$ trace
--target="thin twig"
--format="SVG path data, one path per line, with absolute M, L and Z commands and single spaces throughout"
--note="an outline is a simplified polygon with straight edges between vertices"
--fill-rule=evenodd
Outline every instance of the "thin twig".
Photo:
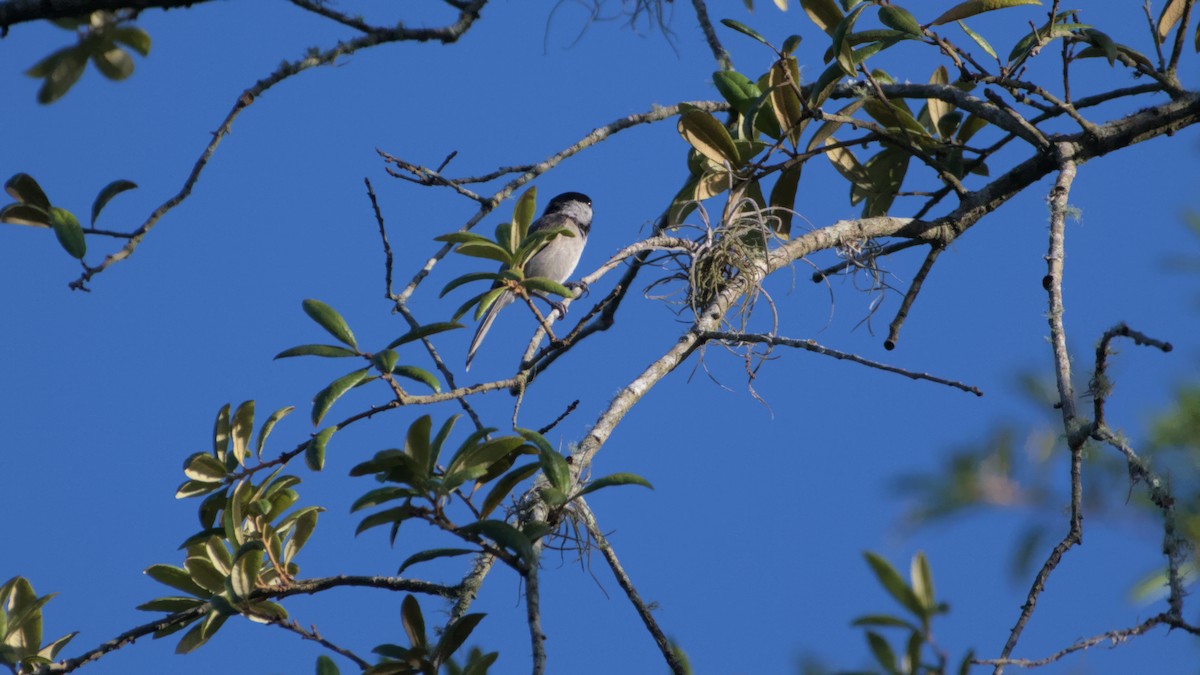
M 955 381 L 942 378 L 925 373 L 919 373 L 874 361 L 849 353 L 825 347 L 810 339 L 796 339 L 763 334 L 714 331 L 707 331 L 700 335 L 701 342 L 716 341 L 736 343 L 751 343 L 792 347 L 831 357 L 856 363 L 880 370 L 897 374 L 916 380 L 924 380 L 958 389 L 979 396 L 984 394 L 979 388 Z
M 641 597 L 616 555 L 615 551 L 602 532 L 589 505 L 580 497 L 575 500 L 574 510 L 583 520 L 589 534 L 596 543 L 618 582 L 654 640 L 672 673 L 682 675 L 688 671 L 679 660 L 677 654 L 648 607 Z
M 378 227 L 385 256 L 385 297 L 394 301 L 395 296 L 392 290 L 393 258 L 392 250 L 388 240 L 384 220 L 369 178 L 364 177 L 364 181 Z
M 1126 642 L 1131 638 L 1145 633 L 1156 626 L 1165 623 L 1167 619 L 1167 614 L 1159 614 L 1131 628 L 1111 631 L 1082 640 L 1076 642 L 1068 647 L 1042 659 L 1011 659 L 1007 658 L 989 659 L 973 659 L 971 663 L 979 665 L 990 665 L 998 667 L 1009 665 L 1025 668 L 1041 667 L 1057 661 L 1070 654 L 1079 651 L 1104 643 L 1110 643 L 1111 647 Z
M 889 326 L 889 334 L 883 346 L 889 351 L 895 348 L 902 326 L 934 263 L 945 248 L 940 245 L 932 245 L 927 255 L 904 297 L 895 317 Z
M 369 668 L 371 664 L 348 649 L 338 646 L 320 635 L 315 626 L 311 626 L 309 630 L 303 629 L 296 620 L 289 621 L 279 618 L 273 618 L 269 623 L 294 633 L 307 640 L 313 641 L 342 656 L 352 661 L 362 670 Z

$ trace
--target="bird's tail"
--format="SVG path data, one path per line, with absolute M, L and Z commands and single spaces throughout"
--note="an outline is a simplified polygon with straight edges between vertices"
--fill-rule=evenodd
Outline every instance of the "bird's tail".
M 514 300 L 512 293 L 507 291 L 498 296 L 483 317 L 471 342 L 467 355 L 465 369 L 469 371 L 473 358 L 500 311 Z

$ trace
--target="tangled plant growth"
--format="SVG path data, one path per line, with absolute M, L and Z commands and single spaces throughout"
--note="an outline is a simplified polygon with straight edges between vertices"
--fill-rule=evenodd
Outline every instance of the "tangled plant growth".
M 1071 508 L 1066 529 L 1032 579 L 1027 597 L 999 653 L 953 658 L 933 640 L 932 620 L 948 608 L 934 593 L 932 570 L 924 556 L 914 557 L 908 579 L 874 553 L 867 564 L 906 615 L 874 614 L 860 618 L 873 660 L 886 672 L 937 672 L 1046 663 L 1107 640 L 1128 639 L 1162 626 L 1200 635 L 1185 615 L 1186 575 L 1196 537 L 1180 529 L 1169 485 L 1109 423 L 1107 387 L 1091 387 L 1089 411 L 1074 387 L 1063 318 L 1062 279 L 1070 191 L 1085 162 L 1182 130 L 1200 120 L 1200 95 L 1181 84 L 1177 70 L 1200 38 L 1191 23 L 1195 0 L 1172 0 L 1154 17 L 1144 48 L 1119 44 L 1081 11 L 1030 0 L 968 0 L 935 13 L 880 1 L 805 0 L 798 5 L 828 43 L 818 77 L 806 83 L 798 57 L 799 35 L 775 45 L 751 25 L 729 19 L 713 25 L 701 0 L 692 3 L 719 68 L 712 80 L 723 100 L 678 103 L 610 122 L 543 161 L 464 178 L 398 156 L 380 153 L 389 173 L 417 186 L 450 189 L 478 208 L 405 283 L 395 285 L 386 216 L 366 184 L 387 259 L 387 295 L 409 330 L 369 351 L 339 312 L 321 301 L 305 300 L 303 311 L 339 344 L 308 343 L 283 351 L 276 358 L 313 357 L 355 363 L 312 397 L 312 436 L 272 453 L 267 437 L 292 408 L 281 408 L 257 425 L 254 401 L 220 409 L 210 451 L 187 457 L 177 497 L 196 499 L 201 528 L 185 541 L 182 564 L 152 564 L 145 573 L 182 594 L 160 597 L 139 607 L 165 615 L 64 660 L 56 660 L 73 636 L 42 644 L 42 598 L 22 576 L 0 587 L 2 660 L 14 672 L 70 672 L 146 635 L 161 637 L 183 631 L 177 651 L 197 650 L 235 616 L 280 627 L 326 648 L 317 672 L 332 673 L 347 665 L 371 673 L 487 673 L 499 653 L 462 649 L 485 615 L 469 610 L 498 564 L 520 578 L 534 674 L 548 669 L 541 605 L 541 558 L 547 546 L 570 546 L 576 532 L 595 544 L 673 673 L 689 672 L 685 648 L 672 643 L 622 566 L 586 498 L 600 488 L 651 483 L 624 471 L 593 479 L 592 463 L 627 415 L 666 377 L 714 344 L 736 351 L 755 367 L 784 347 L 801 349 L 980 394 L 972 385 L 898 368 L 778 332 L 777 305 L 764 288 L 765 279 L 829 250 L 841 260 L 812 274 L 817 282 L 849 268 L 878 272 L 891 254 L 919 246 L 927 251 L 888 330 L 886 348 L 896 348 L 905 322 L 941 252 L 1008 201 L 1053 177 L 1044 285 L 1061 423 L 1070 456 Z M 566 307 L 583 299 L 582 291 L 522 272 L 524 262 L 559 231 L 529 232 L 539 198 L 529 184 L 567 159 L 632 126 L 671 122 L 686 143 L 687 179 L 663 207 L 650 236 L 630 243 L 580 280 L 587 286 L 618 277 L 610 291 L 559 328 L 534 299 L 556 295 Z M 1083 459 L 1089 442 L 1117 454 L 1159 512 L 1165 559 L 1166 608 L 1132 627 L 1081 640 L 1038 662 L 1012 658 L 1050 577 L 1082 536 Z M 240 95 L 180 189 L 131 231 L 97 230 L 94 222 L 111 199 L 136 185 L 114 180 L 95 197 L 90 228 L 51 199 L 32 176 L 18 172 L 5 185 L 14 202 L 0 210 L 3 222 L 50 229 L 83 270 L 70 287 L 87 290 L 102 272 L 130 257 L 157 224 L 188 196 L 239 114 L 268 89 L 308 69 L 389 41 L 457 41 L 482 16 L 487 0 L 443 0 L 457 16 L 441 28 L 378 27 L 319 2 L 293 0 L 293 5 L 358 31 L 359 37 L 285 63 Z M 401 447 L 381 449 L 350 472 L 379 482 L 356 501 L 352 511 L 367 511 L 356 531 L 387 527 L 392 542 L 421 522 L 455 543 L 414 553 L 393 576 L 300 577 L 299 553 L 316 532 L 321 506 L 303 504 L 292 462 L 302 457 L 309 470 L 319 473 L 339 430 L 415 406 L 441 406 L 411 422 Z M 686 326 L 671 344 L 618 392 L 565 456 L 544 438 L 558 421 L 536 430 L 520 425 L 522 397 L 561 357 L 611 328 L 635 284 L 681 284 Z M 133 73 L 130 58 L 117 42 L 148 55 L 149 37 L 133 25 L 142 9 L 192 3 L 27 2 L 0 2 L 0 29 L 43 18 L 77 30 L 78 45 L 53 52 L 28 73 L 44 81 L 38 100 L 49 104 L 67 94 L 91 58 L 105 76 L 119 80 Z M 291 620 L 285 598 L 346 586 L 405 592 L 400 618 L 408 644 L 380 643 L 373 661 Z M 472 384 L 441 355 L 436 342 L 468 316 L 478 319 L 505 289 L 525 299 L 536 327 L 513 374 Z M 800 229 L 796 200 L 808 161 L 829 162 L 846 181 L 851 205 L 863 205 L 860 218 Z M 442 297 L 472 285 L 478 291 L 427 322 L 412 310 L 413 295 L 428 289 L 429 273 L 452 253 L 503 265 L 501 271 L 473 271 L 438 288 Z M 1046 16 L 1005 52 L 966 23 L 991 12 L 1031 18 L 1031 4 Z M 1091 59 L 1137 78 L 1133 86 L 1083 92 L 1072 86 L 1072 71 Z M 1111 343 L 1119 339 L 1169 352 L 1170 344 L 1120 324 L 1100 338 L 1092 382 L 1105 383 Z M 402 576 L 422 563 L 467 558 L 458 584 L 446 585 Z M 485 420 L 472 403 L 478 395 L 499 390 L 517 395 L 511 420 Z M 725 40 L 770 55 L 766 72 L 735 71 Z M 328 424 L 329 415 L 345 395 L 361 386 L 376 392 L 376 403 Z M 449 616 L 431 640 L 417 595 L 445 599 Z M 923 47 L 940 63 L 929 72 L 910 72 L 890 49 Z M 512 216 L 489 237 L 472 230 L 518 192 Z M 98 261 L 88 262 L 88 241 L 104 236 L 125 241 Z M 1098 111 L 1128 101 L 1142 109 L 1105 118 Z M 751 330 L 760 311 L 772 316 L 770 332 Z M 669 261 L 672 273 L 655 278 L 652 261 Z M 462 414 L 473 428 L 455 432 Z M 1053 79 L 1039 65 L 1054 59 Z

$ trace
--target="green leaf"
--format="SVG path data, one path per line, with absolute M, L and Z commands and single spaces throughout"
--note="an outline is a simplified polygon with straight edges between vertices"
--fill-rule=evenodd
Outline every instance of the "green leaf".
M 340 671 L 333 660 L 328 655 L 321 655 L 317 657 L 316 668 L 316 675 L 340 675 Z
M 779 176 L 771 190 L 770 203 L 773 215 L 778 218 L 778 225 L 775 225 L 776 233 L 781 237 L 790 238 L 791 224 L 801 172 L 803 164 L 798 162 L 780 172 Z
M 393 349 L 404 344 L 425 338 L 432 335 L 464 327 L 462 324 L 454 322 L 439 322 L 419 327 L 411 330 L 390 343 L 386 348 Z M 493 278 L 499 276 L 491 273 L 482 273 Z
M 249 454 L 250 441 L 253 430 L 255 404 L 253 400 L 248 400 L 239 405 L 234 413 L 231 426 L 231 435 L 233 443 L 233 454 L 242 465 Z
M 388 509 L 368 516 L 362 520 L 355 530 L 355 536 L 356 536 L 367 530 L 381 525 L 390 524 L 397 525 L 412 516 L 412 507 L 407 503 L 401 506 Z
M 712 77 L 714 84 L 725 100 L 743 115 L 748 115 L 755 101 L 761 96 L 761 92 L 755 84 L 744 75 L 735 71 L 722 70 L 714 72 Z
M 360 383 L 369 373 L 369 369 L 364 368 L 352 372 L 336 380 L 315 395 L 313 402 L 313 407 L 311 415 L 311 420 L 314 427 L 319 426 L 321 421 L 335 402 L 348 391 Z
M 461 617 L 448 625 L 442 635 L 436 647 L 434 655 L 436 660 L 444 662 L 465 643 L 477 625 L 486 615 L 482 613 L 473 613 Z
M 282 557 L 284 563 L 291 562 L 311 537 L 317 525 L 319 514 L 323 509 L 313 508 L 304 512 L 295 519 L 295 524 L 292 531 L 292 535 L 283 548 Z
M 824 32 L 831 35 L 836 27 L 842 20 L 844 16 L 841 10 L 833 0 L 800 0 L 800 4 L 810 19 Z
M 305 448 L 305 463 L 312 471 L 322 471 L 324 464 L 326 447 L 329 439 L 337 430 L 337 426 L 333 426 L 320 431 L 309 441 Z
M 855 76 L 855 68 L 862 60 L 855 60 L 845 36 L 851 32 L 858 17 L 868 5 L 860 4 L 851 11 L 833 30 L 831 52 L 846 75 L 851 77 Z
M 482 242 L 461 244 L 454 250 L 458 253 L 465 256 L 493 260 L 508 265 L 512 263 L 512 255 L 508 250 L 495 243 L 486 240 Z
M 772 109 L 781 132 L 786 132 L 793 143 L 797 143 L 805 125 L 806 120 L 803 106 L 798 92 L 800 85 L 800 75 L 798 63 L 795 57 L 788 56 L 772 65 L 768 75 L 768 80 L 770 87 L 769 97 Z
M 1110 66 L 1114 65 L 1120 53 L 1118 46 L 1108 35 L 1098 30 L 1089 28 L 1081 31 L 1082 36 L 1090 42 L 1094 46 L 1102 51 Z
M 936 607 L 935 593 L 931 570 L 925 553 L 918 551 L 911 561 L 910 576 L 911 586 L 915 595 L 922 603 L 924 607 L 931 609 Z
M 442 489 L 447 492 L 469 481 L 475 480 L 482 481 L 488 475 L 496 475 L 506 469 L 515 461 L 516 449 L 524 445 L 522 438 L 504 437 L 474 447 L 453 464 L 452 468 L 447 470 Z
M 998 55 L 987 40 L 981 35 L 969 28 L 966 24 L 961 21 L 957 21 L 960 28 L 989 55 L 994 59 L 998 59 Z
M 427 386 L 436 393 L 440 393 L 441 389 L 440 382 L 436 376 L 429 372 L 416 366 L 406 365 L 401 365 L 393 368 L 392 373 L 399 376 L 419 382 Z
M 504 293 L 509 292 L 504 288 L 496 288 L 482 295 L 474 314 L 474 320 L 479 320 L 487 311 Z
M 458 527 L 455 532 L 469 540 L 473 537 L 481 536 L 492 540 L 502 547 L 513 551 L 527 565 L 532 564 L 536 557 L 531 542 L 527 536 L 506 522 L 494 520 L 481 520 Z
M 39 227 L 51 227 L 49 214 L 41 208 L 25 203 L 13 203 L 0 208 L 0 222 Z
M 496 282 L 503 278 L 500 273 L 492 272 L 478 272 L 460 276 L 447 283 L 440 293 L 439 298 L 444 297 L 453 290 L 461 286 L 478 281 L 485 280 Z M 389 346 L 396 346 L 394 344 Z
M 37 99 L 40 104 L 48 104 L 57 100 L 67 93 L 83 74 L 88 60 L 88 55 L 84 48 L 80 46 L 66 48 L 51 55 L 52 63 L 46 65 L 47 72 L 42 86 L 37 95 Z M 33 68 L 38 69 L 46 62 L 44 61 Z
M 258 576 L 262 566 L 263 557 L 261 549 L 240 555 L 235 561 L 229 577 L 233 591 L 239 599 L 245 599 L 256 589 Z
M 220 483 L 225 479 L 227 472 L 225 465 L 210 454 L 206 453 L 195 453 L 186 459 L 184 465 L 184 473 L 190 480 L 206 483 Z
M 378 372 L 383 373 L 390 373 L 395 366 L 398 360 L 398 354 L 390 348 L 375 353 L 372 357 L 371 362 Z
M 1029 33 L 1013 47 L 1009 55 L 1010 68 L 1021 63 L 1035 51 L 1043 47 L 1053 40 L 1069 36 L 1075 36 L 1077 32 L 1090 27 L 1086 24 L 1068 23 L 1057 23 L 1052 26 L 1045 25 L 1038 29 Z
M 880 21 L 885 25 L 896 30 L 902 31 L 917 36 L 923 36 L 924 33 L 921 27 L 912 14 L 902 7 L 892 5 L 879 8 L 878 14 Z
M 115 46 L 106 49 L 92 52 L 92 61 L 100 72 L 107 78 L 114 81 L 121 81 L 127 79 L 133 72 L 135 66 L 132 57 L 125 50 Z
M 391 486 L 372 489 L 360 497 L 353 503 L 350 509 L 351 513 L 367 508 L 378 506 L 389 501 L 407 498 L 418 497 L 422 494 L 407 487 Z
M 77 259 L 82 259 L 86 253 L 86 243 L 81 225 L 72 213 L 64 209 L 56 207 L 51 207 L 48 212 L 50 217 L 50 223 L 60 244 L 67 253 Z
M 185 559 L 184 566 L 193 581 L 201 587 L 214 594 L 223 592 L 226 575 L 221 573 L 207 557 L 190 556 Z
M 968 0 L 949 9 L 928 25 L 941 25 L 973 16 L 986 12 L 1022 5 L 1041 5 L 1040 0 Z
M 273 357 L 275 360 L 299 356 L 317 356 L 331 358 L 352 357 L 358 355 L 357 352 L 338 346 L 318 344 L 307 344 L 287 349 Z
M 424 619 L 422 615 L 419 603 L 414 595 L 408 593 L 402 602 L 401 613 L 402 623 L 411 645 L 415 648 L 424 650 L 427 645 L 427 639 Z
M 172 613 L 184 611 L 192 609 L 205 603 L 202 599 L 191 597 L 186 597 L 175 596 L 171 597 L 164 597 L 155 599 L 137 606 L 136 609 L 143 611 L 165 612 Z
M 129 46 L 139 53 L 143 57 L 149 54 L 151 47 L 151 38 L 145 31 L 139 28 L 131 26 L 120 26 L 110 29 L 113 40 Z
M 872 631 L 867 631 L 866 635 L 869 646 L 878 663 L 889 673 L 898 673 L 896 656 L 890 644 L 880 635 Z
M 763 36 L 753 29 L 737 21 L 730 19 L 722 19 L 721 22 L 725 26 L 750 37 L 763 44 L 770 45 Z
M 138 187 L 137 184 L 128 180 L 120 179 L 110 183 L 101 190 L 96 197 L 93 203 L 91 211 L 91 222 L 94 227 L 97 218 L 102 209 L 107 205 L 110 200 L 118 194 Z
M 5 182 L 5 191 L 13 198 L 19 202 L 23 202 L 48 212 L 52 205 L 38 183 L 30 175 L 23 173 L 17 173 Z
M 432 470 L 438 459 L 433 453 L 430 441 L 430 435 L 432 428 L 432 419 L 430 415 L 424 415 L 412 423 L 407 431 L 404 452 L 413 459 L 418 469 L 423 474 L 423 478 L 427 478 L 431 474 Z
M 508 473 L 498 480 L 486 497 L 480 509 L 480 518 L 486 518 L 506 498 L 516 485 L 537 473 L 541 466 L 540 462 L 535 462 L 523 466 Z
M 228 615 L 217 612 L 211 612 L 198 624 L 186 633 L 177 645 L 176 654 L 187 654 L 197 649 L 208 641 L 228 619 Z
M 543 470 L 551 485 L 564 493 L 569 489 L 571 481 L 570 466 L 562 455 L 556 451 L 552 450 L 541 449 L 539 455 Z
M 726 162 L 735 167 L 740 165 L 738 151 L 728 131 L 721 122 L 706 111 L 692 108 L 681 109 L 677 126 L 678 131 L 689 144 L 706 157 L 718 164 Z
M 468 554 L 477 553 L 477 549 L 447 548 L 439 548 L 424 551 L 414 554 L 406 559 L 396 572 L 397 576 L 401 575 L 405 570 L 413 565 L 423 562 L 440 558 L 455 557 Z
M 225 404 L 219 411 L 214 424 L 214 443 L 213 450 L 214 454 L 218 459 L 223 461 L 227 454 L 230 435 L 230 404 Z
M 272 413 L 260 429 L 257 439 L 256 446 L 256 457 L 261 458 L 265 445 L 266 440 L 276 424 L 284 417 L 294 411 L 295 406 L 287 406 L 277 410 Z
M 574 297 L 574 292 L 569 288 L 564 285 L 545 277 L 531 277 L 526 279 L 521 283 L 528 289 L 567 298 Z
M 886 559 L 872 552 L 865 552 L 864 556 L 878 580 L 885 590 L 904 607 L 923 620 L 928 617 L 928 613 L 913 591 L 904 581 L 898 572 Z
M 652 484 L 644 478 L 636 474 L 630 473 L 615 473 L 592 481 L 580 491 L 579 495 L 582 496 L 607 487 L 622 485 L 637 485 L 651 489 L 653 489 Z
M 896 627 L 900 627 L 909 629 L 916 632 L 919 629 L 912 623 L 891 615 L 885 615 L 875 614 L 859 617 L 852 621 L 851 625 L 856 627 L 865 626 Z
M 155 564 L 147 568 L 143 573 L 160 583 L 201 598 L 209 598 L 212 594 L 200 586 L 194 581 L 188 571 L 182 568 L 163 564 Z
M 353 334 L 343 318 L 330 306 L 320 301 L 313 299 L 305 299 L 302 304 L 305 313 L 339 341 L 357 351 L 358 347 Z
M 523 240 L 527 235 L 530 226 L 536 214 L 537 186 L 532 186 L 519 197 L 515 207 L 512 223 L 514 229 L 510 241 L 514 244 Z

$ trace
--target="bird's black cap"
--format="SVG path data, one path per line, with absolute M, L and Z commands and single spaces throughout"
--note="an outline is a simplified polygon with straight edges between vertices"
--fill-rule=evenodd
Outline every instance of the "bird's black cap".
M 590 206 L 592 202 L 591 198 L 584 194 L 577 192 L 567 192 L 558 195 L 551 199 L 546 209 L 546 213 L 553 213 L 558 211 L 565 204 L 571 202 L 583 202 Z

